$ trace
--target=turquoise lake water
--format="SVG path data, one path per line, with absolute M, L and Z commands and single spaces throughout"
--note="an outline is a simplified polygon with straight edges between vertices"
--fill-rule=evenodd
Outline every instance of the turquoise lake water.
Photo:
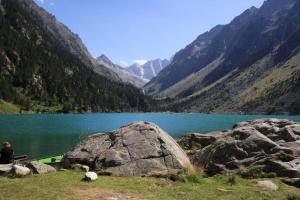
M 78 115 L 74 114 L 66 115 L 57 114 L 53 115 L 0 115 L 0 141 L 10 141 L 13 145 L 16 154 L 26 154 L 33 158 L 37 158 L 61 154 L 73 148 L 83 135 L 114 130 L 133 121 L 149 121 L 157 124 L 171 135 L 176 138 L 187 133 L 195 132 L 204 133 L 220 130 L 231 129 L 234 124 L 241 121 L 262 118 L 282 118 L 291 119 L 300 123 L 300 116 L 283 116 L 243 115 L 223 115 L 189 114 L 168 114 L 138 113 L 118 113 L 114 114 L 88 114 Z

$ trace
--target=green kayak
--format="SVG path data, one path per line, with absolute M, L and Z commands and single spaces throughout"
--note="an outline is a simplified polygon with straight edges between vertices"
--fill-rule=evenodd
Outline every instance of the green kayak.
M 61 156 L 57 156 L 45 158 L 37 160 L 33 160 L 39 163 L 48 164 L 56 164 L 60 163 L 63 157 L 63 155 L 59 155 Z

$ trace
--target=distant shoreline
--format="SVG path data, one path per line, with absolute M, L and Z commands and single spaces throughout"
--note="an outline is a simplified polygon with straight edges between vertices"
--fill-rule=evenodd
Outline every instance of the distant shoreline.
M 74 112 L 65 113 L 59 112 L 36 112 L 10 113 L 6 113 L 0 112 L 0 115 L 44 115 L 52 115 L 50 114 L 56 115 L 60 115 L 58 114 L 65 115 L 72 115 L 79 114 L 77 115 L 94 114 L 182 114 L 201 115 L 231 115 L 250 116 L 256 115 L 273 116 L 278 116 L 276 115 L 284 116 L 300 116 L 300 115 L 293 115 L 286 113 L 276 113 L 272 114 L 264 113 L 246 113 L 240 114 L 235 112 L 229 113 L 231 112 L 221 113 L 207 113 L 187 112 L 84 112 L 86 113 Z

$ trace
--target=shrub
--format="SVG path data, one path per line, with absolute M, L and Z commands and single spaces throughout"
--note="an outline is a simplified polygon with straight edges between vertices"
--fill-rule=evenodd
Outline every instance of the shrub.
M 236 176 L 232 175 L 228 178 L 228 181 L 227 181 L 232 187 L 232 185 L 236 185 L 237 183 Z
M 292 155 L 288 154 L 284 152 L 282 152 L 279 154 L 274 156 L 273 158 L 276 160 L 282 161 L 285 162 L 289 162 L 295 159 L 296 158 Z
M 240 174 L 242 178 L 250 179 L 265 178 L 275 178 L 276 176 L 276 174 L 274 173 L 266 173 L 263 171 L 265 167 L 266 166 L 260 165 L 252 167 L 251 167 L 244 170 L 242 170 L 239 172 L 239 176 Z
M 186 178 L 186 182 L 190 183 L 194 183 L 198 184 L 201 183 L 201 178 L 199 177 L 200 176 L 194 173 L 189 173 L 191 174 L 188 174 L 184 177 Z
M 187 171 L 183 173 L 178 175 L 178 180 L 182 182 L 189 183 L 193 183 L 197 184 L 201 183 L 201 178 L 202 178 L 201 174 L 193 171 Z

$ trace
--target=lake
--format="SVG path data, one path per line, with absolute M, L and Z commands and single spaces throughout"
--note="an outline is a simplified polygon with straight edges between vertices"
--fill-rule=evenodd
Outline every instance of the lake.
M 79 142 L 80 138 L 89 134 L 114 130 L 133 121 L 149 121 L 157 124 L 171 135 L 176 138 L 185 134 L 193 132 L 205 133 L 220 130 L 231 129 L 234 124 L 241 121 L 262 118 L 285 118 L 300 122 L 300 116 L 279 116 L 275 115 L 271 116 L 257 115 L 219 115 L 197 114 L 172 114 L 150 113 L 126 113 L 104 114 L 73 114 L 65 115 L 59 114 L 27 115 L 0 115 L 0 142 L 5 141 L 10 141 L 13 145 L 16 154 L 26 154 L 33 158 L 38 158 L 61 154 L 71 149 Z

